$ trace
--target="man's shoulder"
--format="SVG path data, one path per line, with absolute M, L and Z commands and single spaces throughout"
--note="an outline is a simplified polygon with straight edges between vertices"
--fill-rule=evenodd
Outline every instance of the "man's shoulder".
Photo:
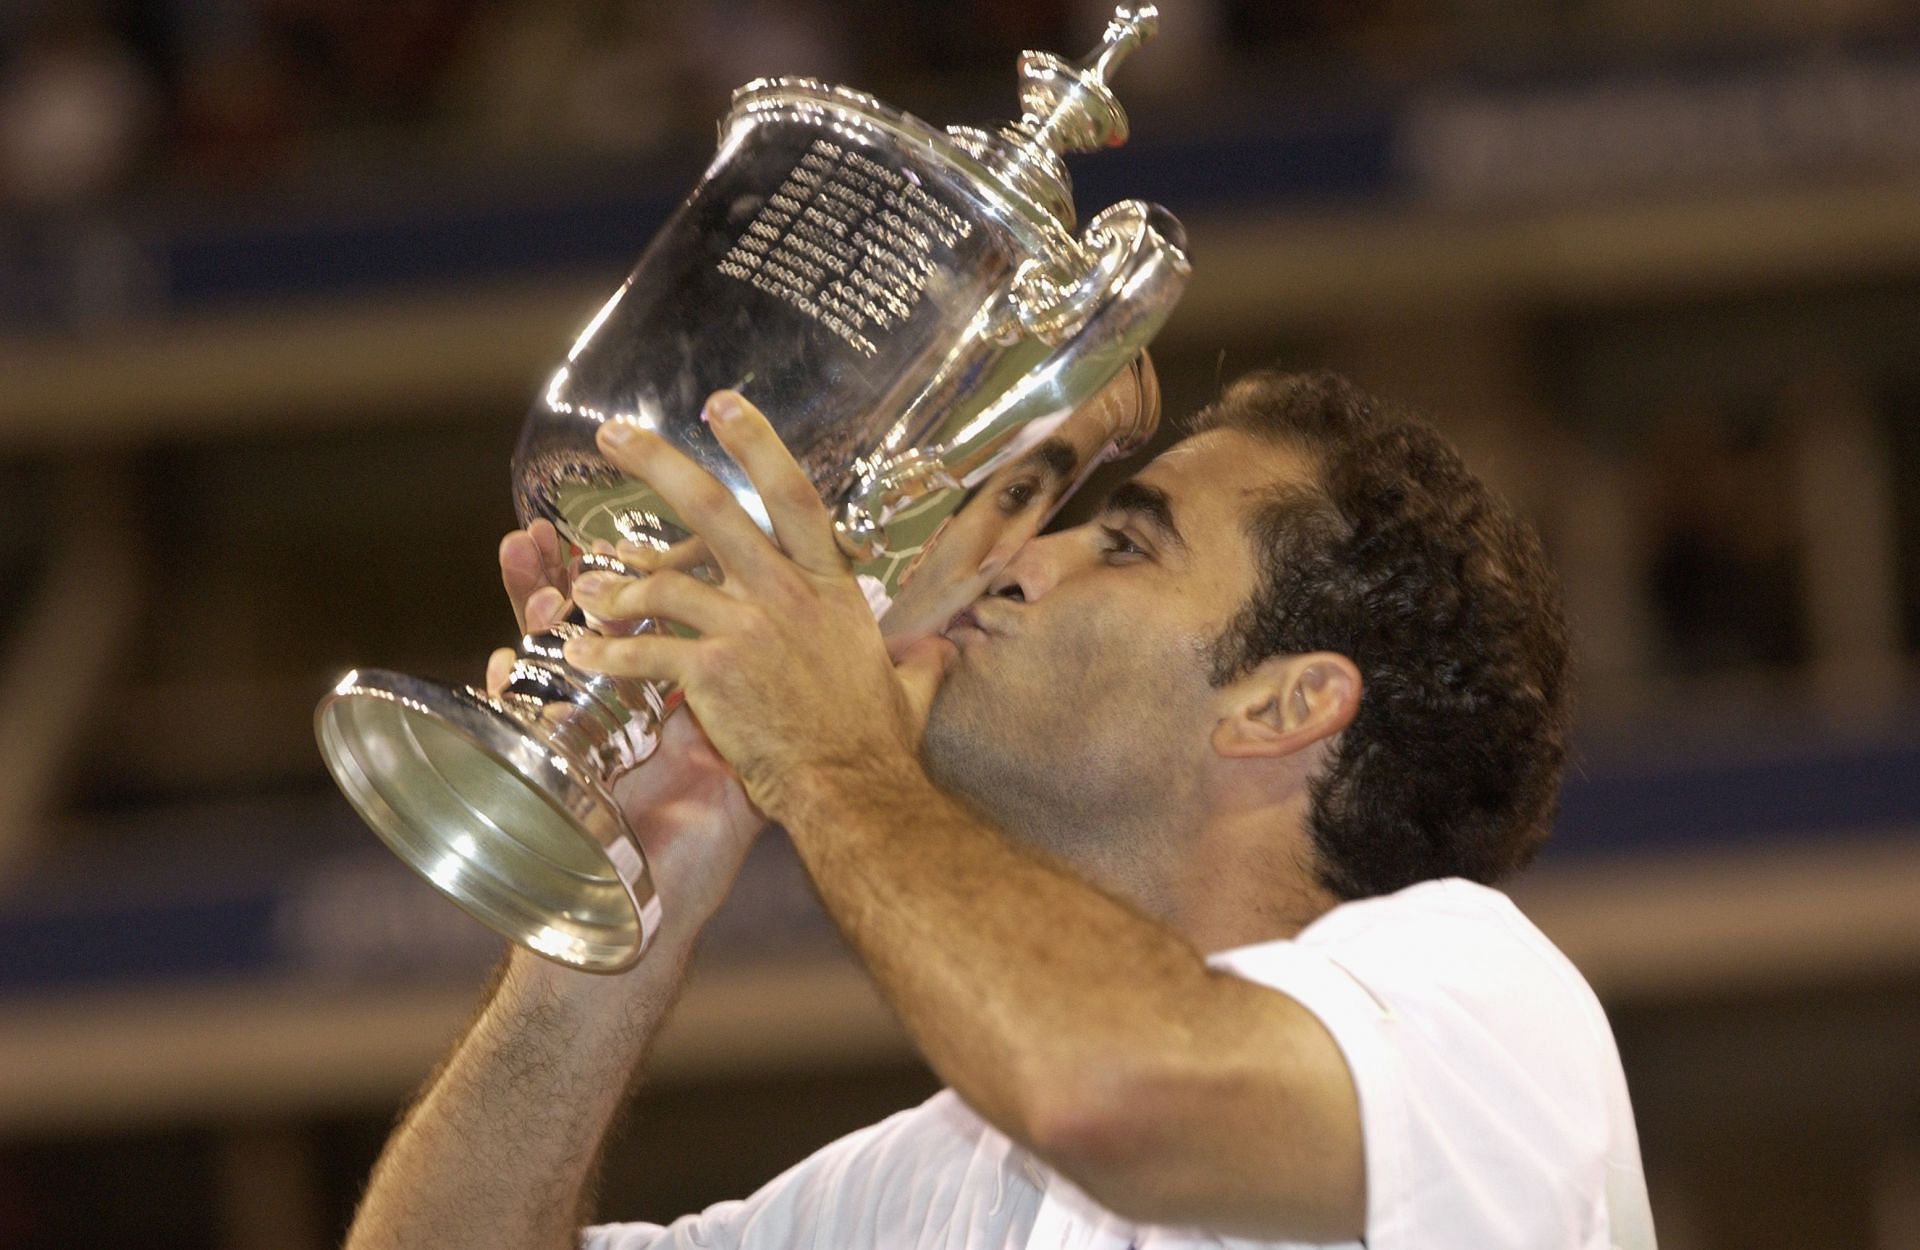
M 1302 961 L 1326 966 L 1354 982 L 1384 1008 L 1404 1016 L 1464 1011 L 1485 1025 L 1509 1022 L 1530 1034 L 1578 1030 L 1612 1045 L 1598 1001 L 1580 971 L 1502 891 L 1467 880 L 1453 878 L 1421 882 L 1391 894 L 1341 903 L 1317 919 L 1293 939 L 1224 951 L 1210 961 L 1218 968 L 1285 991 Z
M 1427 926 L 1440 924 L 1503 925 L 1515 919 L 1525 921 L 1509 897 L 1499 889 L 1458 877 L 1424 880 L 1389 894 L 1344 901 L 1322 914 L 1301 932 L 1300 938 L 1324 941 L 1356 933 L 1414 925 Z
M 1504 893 L 1465 880 L 1440 880 L 1333 908 L 1293 939 L 1223 951 L 1211 961 L 1216 968 L 1293 997 L 1317 1017 L 1340 1046 L 1359 1096 L 1367 1151 L 1370 1245 L 1430 1245 L 1432 1228 L 1522 1230 L 1521 1238 L 1498 1244 L 1565 1244 L 1549 1240 L 1571 1221 L 1629 1230 L 1647 1226 L 1632 1115 L 1616 1048 L 1600 1003 L 1577 969 Z
M 1315 920 L 1295 940 L 1302 945 L 1348 958 L 1387 957 L 1396 967 L 1424 969 L 1429 972 L 1485 972 L 1490 976 L 1520 971 L 1516 964 L 1553 977 L 1571 977 L 1584 986 L 1584 980 L 1554 943 L 1500 890 L 1461 878 L 1426 880 L 1391 894 L 1344 902 Z
M 1404 947 L 1407 942 L 1469 943 L 1537 951 L 1558 951 L 1502 891 L 1458 877 L 1422 881 L 1393 893 L 1344 901 L 1318 916 L 1294 937 L 1221 951 L 1211 961 L 1231 965 L 1256 953 L 1291 946 L 1330 952 Z

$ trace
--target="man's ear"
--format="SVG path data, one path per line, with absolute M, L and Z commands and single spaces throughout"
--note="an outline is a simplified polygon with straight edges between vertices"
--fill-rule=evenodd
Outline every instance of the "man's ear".
M 1363 685 L 1357 666 L 1347 657 L 1336 652 L 1316 652 L 1272 658 L 1221 690 L 1220 715 L 1210 740 L 1217 755 L 1228 758 L 1275 758 L 1292 755 L 1347 728 L 1357 711 Z

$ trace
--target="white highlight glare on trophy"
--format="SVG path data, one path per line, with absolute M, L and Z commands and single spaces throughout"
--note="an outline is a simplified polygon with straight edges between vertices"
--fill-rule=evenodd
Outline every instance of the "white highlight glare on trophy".
M 1189 273 L 1182 228 L 1163 208 L 1127 200 L 1098 213 L 1076 237 L 1070 187 L 1060 154 L 1121 144 L 1128 124 L 1106 81 L 1119 62 L 1155 29 L 1153 5 L 1120 7 L 1097 50 L 1079 63 L 1032 51 L 1019 58 L 1021 120 L 996 129 L 938 128 L 858 92 L 802 78 L 757 80 L 735 92 L 712 164 L 569 351 L 527 418 L 511 468 L 520 523 L 549 519 L 577 558 L 622 541 L 659 549 L 688 536 L 666 503 L 597 454 L 594 433 L 605 420 L 634 421 L 658 432 L 721 479 L 765 527 L 762 501 L 698 417 L 710 392 L 734 388 L 764 410 L 833 511 L 842 544 L 858 570 L 891 593 L 917 544 L 977 486 L 1131 366 L 1171 313 Z M 653 752 L 672 694 L 653 684 L 581 672 L 564 661 L 563 643 L 586 627 L 572 622 L 521 639 L 511 680 L 501 698 L 372 668 L 346 674 L 315 712 L 322 755 L 345 796 L 390 848 L 445 895 L 501 934 L 559 963 L 596 972 L 622 971 L 640 958 L 662 914 L 643 853 L 614 800 L 614 781 Z M 1143 397 L 1131 427 L 1112 431 L 1112 451 L 1143 443 L 1158 413 Z

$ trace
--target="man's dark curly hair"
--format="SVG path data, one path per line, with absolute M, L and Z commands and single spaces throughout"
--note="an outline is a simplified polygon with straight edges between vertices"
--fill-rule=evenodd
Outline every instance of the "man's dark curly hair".
M 1309 826 L 1320 884 L 1344 899 L 1386 894 L 1425 879 L 1458 876 L 1489 884 L 1526 865 L 1546 839 L 1556 810 L 1571 717 L 1568 639 L 1557 583 L 1534 533 L 1478 480 L 1441 436 L 1328 372 L 1298 375 L 1264 371 L 1241 377 L 1195 419 L 1195 430 L 1229 428 L 1273 440 L 1302 454 L 1312 466 L 1313 484 L 1280 490 L 1256 510 L 1249 527 L 1262 567 L 1259 585 L 1215 644 L 1213 680 L 1224 685 L 1271 656 L 1328 650 L 1352 659 L 1364 679 L 1359 708 L 1310 786 Z

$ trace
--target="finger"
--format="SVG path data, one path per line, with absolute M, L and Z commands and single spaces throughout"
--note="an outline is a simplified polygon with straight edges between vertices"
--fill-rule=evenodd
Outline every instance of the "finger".
M 524 632 L 537 633 L 550 629 L 566 617 L 568 609 L 567 599 L 556 589 L 549 586 L 536 591 L 528 600 L 525 609 Z
M 515 652 L 510 648 L 498 648 L 490 655 L 486 668 L 485 688 L 490 695 L 497 698 L 505 692 L 515 660 Z
M 526 531 L 514 530 L 501 540 L 498 555 L 503 584 L 522 632 L 527 628 L 526 605 L 530 597 L 550 583 L 535 539 Z
M 643 578 L 623 578 L 603 573 L 584 574 L 576 586 L 577 601 L 594 619 L 613 622 L 648 619 L 665 620 L 686 626 L 703 635 L 723 632 L 748 609 L 729 594 L 684 573 L 663 569 Z
M 577 668 L 612 675 L 673 682 L 685 686 L 685 674 L 691 669 L 696 641 L 661 632 L 622 637 L 584 634 L 565 643 L 564 654 L 567 662 Z
M 703 543 L 695 538 L 668 546 L 646 546 L 623 541 L 607 551 L 611 560 L 638 575 L 643 575 L 665 568 L 677 568 L 685 571 L 710 557 Z
M 663 549 L 645 547 L 625 542 L 620 543 L 616 550 L 616 557 L 639 572 L 650 572 L 662 569 L 674 569 L 684 572 L 691 572 L 712 560 L 711 552 L 703 540 L 695 537 L 672 544 Z
M 831 519 L 815 487 L 760 410 L 735 391 L 719 391 L 710 397 L 704 410 L 720 444 L 746 473 L 761 497 L 780 546 L 802 567 L 819 574 L 844 574 L 847 564 L 834 535 Z
M 895 672 L 908 706 L 910 722 L 917 737 L 924 727 L 933 701 L 951 663 L 958 653 L 953 643 L 940 635 L 933 635 L 917 642 L 907 648 L 896 663 Z
M 783 563 L 777 550 L 731 492 L 701 466 L 656 434 L 628 422 L 608 421 L 601 426 L 597 435 L 601 452 L 620 470 L 647 483 L 697 536 L 704 539 L 716 560 L 729 576 L 757 581 Z
M 1138 410 L 1135 429 L 1141 432 L 1135 435 L 1129 446 L 1121 450 L 1128 451 L 1135 449 L 1158 425 L 1162 411 L 1162 397 L 1156 369 L 1150 353 L 1143 348 L 1138 358 Z
M 567 585 L 567 555 L 566 546 L 552 522 L 544 518 L 538 518 L 527 527 L 530 536 L 536 544 L 549 583 L 565 592 Z

